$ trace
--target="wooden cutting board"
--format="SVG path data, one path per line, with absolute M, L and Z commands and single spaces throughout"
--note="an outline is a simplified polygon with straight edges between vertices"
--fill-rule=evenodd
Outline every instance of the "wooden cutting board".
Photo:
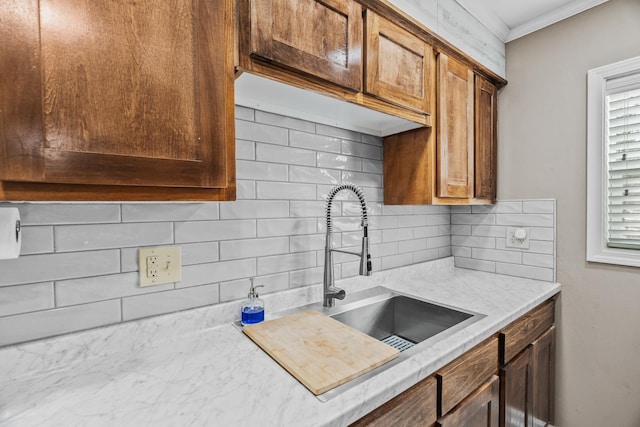
M 291 374 L 316 395 L 321 394 L 369 371 L 398 356 L 398 350 L 336 320 L 315 311 L 303 312 L 244 327 L 242 331 Z

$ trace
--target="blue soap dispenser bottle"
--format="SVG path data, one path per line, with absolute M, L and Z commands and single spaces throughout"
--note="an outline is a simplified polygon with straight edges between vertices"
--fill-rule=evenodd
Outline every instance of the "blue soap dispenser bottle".
M 259 323 L 264 321 L 264 301 L 260 299 L 256 289 L 263 286 L 262 285 L 254 286 L 254 277 L 250 277 L 250 290 L 247 299 L 242 302 L 241 313 L 241 321 L 242 325 L 247 325 Z

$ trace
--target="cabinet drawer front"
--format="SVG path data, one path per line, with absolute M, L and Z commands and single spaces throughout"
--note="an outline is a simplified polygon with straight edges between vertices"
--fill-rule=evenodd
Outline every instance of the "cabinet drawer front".
M 497 337 L 492 337 L 467 352 L 437 372 L 436 376 L 438 380 L 439 402 L 439 415 L 445 414 L 449 411 L 483 383 L 493 374 L 497 372 L 498 366 L 498 341 Z
M 351 427 L 370 427 L 377 426 L 381 427 L 402 425 L 409 426 L 419 425 L 422 426 L 431 426 L 436 420 L 437 388 L 437 383 L 435 377 L 428 377 L 409 389 L 352 424 Z
M 550 300 L 537 307 L 502 330 L 500 335 L 501 345 L 500 353 L 502 357 L 500 361 L 502 365 L 506 364 L 539 336 L 554 324 L 554 315 L 555 301 Z

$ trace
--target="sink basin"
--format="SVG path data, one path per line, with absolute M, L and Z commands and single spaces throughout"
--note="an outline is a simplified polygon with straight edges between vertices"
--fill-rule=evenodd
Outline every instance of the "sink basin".
M 419 298 L 380 286 L 359 292 L 348 293 L 346 298 L 330 308 L 323 307 L 321 302 L 294 308 L 276 313 L 273 317 L 280 317 L 308 310 L 316 310 L 358 330 L 397 348 L 402 352 L 397 358 L 342 385 L 317 396 L 322 401 L 327 401 L 387 369 L 407 359 L 418 352 L 483 318 L 485 315 Z
M 403 351 L 444 331 L 474 316 L 472 313 L 457 310 L 403 295 L 397 295 L 393 295 L 379 302 L 370 302 L 363 306 L 354 308 L 331 316 L 335 319 L 375 338 L 385 342 Z

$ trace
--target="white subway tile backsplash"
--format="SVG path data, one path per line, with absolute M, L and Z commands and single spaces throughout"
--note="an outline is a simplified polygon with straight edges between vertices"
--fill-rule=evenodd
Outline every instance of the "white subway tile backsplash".
M 236 105 L 235 108 L 235 117 L 237 121 L 239 120 L 254 121 L 254 110 L 252 109 Z
M 360 203 L 355 201 L 342 201 L 342 216 L 361 216 L 362 209 Z M 367 201 L 366 205 L 367 209 L 367 213 L 368 217 L 382 215 L 382 210 L 383 206 L 382 203 L 371 202 Z
M 530 240 L 553 241 L 555 238 L 555 233 L 554 228 L 544 228 L 541 227 L 537 228 L 530 228 Z
M 109 223 L 120 222 L 120 204 L 53 204 L 23 204 L 17 205 L 21 216 L 21 223 L 24 225 L 59 225 L 72 224 Z
M 523 201 L 497 201 L 495 205 L 484 205 L 472 206 L 472 213 L 489 213 L 520 214 L 523 212 Z
M 300 217 L 323 217 L 326 213 L 326 201 L 290 201 L 290 206 L 289 217 L 295 218 Z M 340 202 L 333 202 L 331 212 L 333 217 L 340 214 Z
M 317 166 L 322 168 L 337 169 L 357 171 L 363 171 L 363 162 L 361 158 L 342 154 L 318 152 L 317 155 Z
M 120 300 L 111 300 L 74 306 L 34 312 L 12 316 L 0 317 L 0 346 L 42 338 L 121 322 Z
M 283 272 L 302 268 L 302 269 L 316 266 L 316 256 L 315 252 L 304 252 L 298 253 L 257 258 L 257 274 L 262 275 Z
M 183 265 L 189 265 L 213 262 L 219 261 L 219 242 L 213 241 L 215 242 L 204 242 L 184 244 L 181 245 L 181 256 Z
M 496 214 L 482 214 L 460 213 L 451 213 L 451 225 L 496 225 Z
M 284 200 L 239 200 L 232 203 L 223 203 L 220 207 L 220 219 L 242 219 L 265 218 L 276 218 L 287 217 L 289 214 L 289 202 Z
M 184 266 L 182 270 L 182 281 L 176 283 L 176 288 L 188 287 L 216 283 L 214 282 L 226 281 L 256 276 L 256 258 L 246 258 L 246 259 L 223 261 L 212 263 L 200 264 L 188 266 Z
M 257 221 L 258 237 L 285 236 L 307 234 L 313 234 L 317 232 L 317 220 L 314 218 L 287 218 L 283 219 L 260 219 Z
M 33 254 L 52 253 L 54 250 L 53 226 L 30 226 L 28 227 L 22 227 L 21 231 L 22 235 L 22 244 L 20 254 L 21 256 Z
M 439 226 L 427 226 L 423 227 L 416 227 L 412 230 L 414 230 L 414 238 L 422 238 L 435 237 L 440 235 L 440 233 Z
M 255 286 L 261 285 L 265 287 L 257 289 L 259 295 L 271 293 L 285 290 L 289 288 L 289 273 L 287 272 L 271 275 L 255 277 Z M 247 298 L 250 286 L 250 281 L 247 279 L 238 280 L 220 283 L 220 302 L 224 302 L 234 300 L 239 300 Z
M 386 229 L 382 231 L 383 235 L 383 242 L 399 241 L 404 240 L 412 240 L 414 237 L 412 228 L 402 228 L 398 229 Z
M 295 147 L 306 148 L 322 152 L 341 153 L 341 139 L 333 137 L 291 130 L 289 136 L 290 145 Z
M 256 160 L 263 162 L 283 163 L 285 164 L 314 166 L 316 162 L 316 152 L 311 150 L 292 147 L 258 143 L 256 146 Z
M 491 237 L 500 238 L 506 238 L 506 226 L 478 225 L 472 227 L 472 235 L 477 236 Z
M 138 223 L 116 224 L 86 225 L 76 225 L 56 226 L 54 230 L 55 246 L 56 252 L 64 252 L 142 246 L 173 244 L 173 224 L 169 222 L 160 222 L 158 223 Z
M 539 280 L 550 281 L 555 280 L 553 268 L 543 268 L 523 265 L 499 263 L 496 263 L 496 273 Z
M 1 272 L 0 279 L 0 286 L 33 283 L 72 278 L 112 274 L 120 271 L 120 263 L 119 252 L 116 248 L 112 250 L 89 251 L 70 253 L 63 253 L 22 256 L 16 259 L 0 261 Z
M 129 203 L 122 205 L 122 222 L 147 222 L 178 221 L 201 220 L 215 220 L 219 218 L 219 204 L 215 202 L 213 203 Z
M 431 215 L 427 215 L 427 225 L 438 225 L 449 224 L 450 222 L 450 216 L 445 214 L 435 214 Z
M 519 215 L 509 214 L 496 214 L 496 225 L 520 226 L 539 227 L 553 227 L 554 223 L 553 214 L 523 214 Z
M 382 147 L 383 143 L 383 138 L 378 136 L 365 134 L 361 135 L 362 142 L 369 144 L 376 145 Z
M 378 160 L 366 159 L 362 159 L 362 171 L 365 172 L 371 173 L 382 174 L 383 172 L 383 162 Z
M 135 272 L 112 275 L 92 277 L 77 279 L 58 281 L 55 284 L 56 305 L 59 307 L 66 306 L 90 303 L 90 302 L 113 299 L 134 295 L 156 292 L 172 289 L 174 288 L 173 284 L 168 284 L 149 287 L 139 287 L 139 274 Z
M 496 249 L 496 239 L 489 237 L 467 236 L 462 236 L 453 235 L 451 238 L 451 244 L 454 246 L 459 246 L 479 248 L 483 248 Z
M 412 252 L 423 251 L 427 249 L 427 238 L 422 239 L 402 240 L 398 242 L 398 252 L 401 253 Z
M 246 121 L 242 121 L 236 120 L 236 138 L 239 139 L 252 141 L 286 145 L 288 144 L 288 130 L 284 128 Z
M 289 273 L 290 287 L 292 288 L 322 283 L 324 271 L 323 267 L 313 267 L 315 268 L 310 268 L 291 271 Z M 334 277 L 339 278 L 340 276 L 340 272 L 339 269 L 337 274 L 334 273 Z M 339 264 L 337 267 L 339 268 Z
M 352 141 L 362 141 L 362 134 L 354 131 L 349 130 L 322 124 L 316 124 L 316 133 L 323 135 L 340 138 L 348 139 Z
M 52 282 L 41 283 L 12 286 L 0 287 L 0 317 L 29 312 L 54 308 L 54 295 Z
M 382 160 L 382 147 L 377 146 L 369 144 L 353 142 L 354 141 L 342 141 L 342 153 L 363 158 L 367 158 L 377 160 Z
M 269 181 L 286 181 L 288 178 L 288 166 L 284 164 L 279 164 L 253 161 L 237 160 L 236 163 L 236 171 L 238 179 L 258 180 Z
M 125 321 L 182 310 L 219 303 L 219 292 L 218 283 L 213 285 L 197 286 L 188 288 L 159 292 L 136 296 L 122 298 L 122 316 Z
M 472 248 L 472 255 L 475 259 L 508 263 L 521 264 L 522 262 L 522 253 L 518 251 L 496 250 L 492 249 L 478 248 Z
M 181 222 L 175 223 L 175 242 L 178 244 L 182 243 L 201 242 L 223 240 L 242 239 L 256 237 L 256 220 L 247 220 L 230 220 L 208 221 L 201 221 Z
M 554 268 L 554 258 L 552 255 L 535 253 L 523 253 L 523 264 L 533 266 L 539 267 Z
M 326 234 L 314 234 L 310 235 L 291 236 L 289 239 L 289 252 L 293 253 L 300 252 L 304 252 L 320 250 L 324 249 L 326 240 Z M 340 247 L 342 246 L 339 232 L 332 235 L 332 240 L 334 247 Z
M 413 258 L 412 253 L 403 253 L 405 254 L 392 255 L 382 258 L 381 261 L 382 269 L 386 270 L 387 269 L 395 268 L 404 266 L 409 265 L 413 263 Z
M 414 205 L 383 205 L 382 210 L 383 215 L 414 215 Z
M 293 183 L 267 182 L 258 181 L 257 184 L 257 189 L 256 193 L 258 199 L 285 200 L 316 200 L 315 194 L 316 188 L 315 184 Z
M 452 223 L 451 228 L 451 234 L 454 235 L 465 236 L 470 235 L 472 234 L 472 230 L 471 225 L 453 225 Z
M 382 188 L 382 176 L 377 174 L 365 173 L 350 171 L 342 171 L 342 183 L 351 183 L 363 187 L 369 187 Z
M 257 110 L 255 113 L 255 122 L 277 126 L 289 129 L 293 129 L 310 132 L 315 132 L 315 123 L 310 122 L 299 119 L 266 112 Z
M 274 238 L 253 239 L 224 241 L 220 242 L 220 259 L 224 261 L 227 260 L 247 258 L 289 253 L 289 237 L 276 237 Z
M 452 246 L 452 253 L 454 257 L 460 257 L 471 258 L 472 254 L 472 250 L 470 247 L 458 246 Z
M 450 247 L 451 245 L 451 240 L 449 235 L 445 235 L 447 236 L 441 236 L 427 239 L 427 248 L 431 249 L 434 248 Z
M 256 199 L 256 182 L 252 180 L 243 180 L 239 179 L 236 181 L 237 195 L 237 199 L 240 200 Z
M 496 271 L 496 263 L 492 261 L 489 261 L 477 259 L 460 257 L 455 257 L 455 263 L 456 267 L 476 270 L 495 273 Z
M 335 185 L 340 182 L 340 172 L 330 169 L 299 166 L 289 166 L 289 181 L 292 182 L 313 183 L 317 183 Z
M 243 160 L 256 160 L 256 142 L 250 141 L 236 140 L 236 159 Z

